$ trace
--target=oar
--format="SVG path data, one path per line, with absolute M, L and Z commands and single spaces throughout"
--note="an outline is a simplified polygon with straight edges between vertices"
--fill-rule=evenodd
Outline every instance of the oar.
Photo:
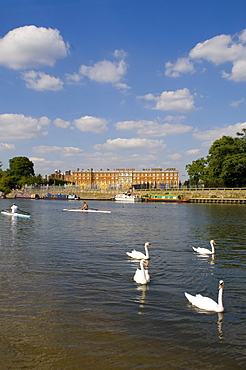
M 18 209 L 18 212 L 20 213 L 27 214 L 31 214 L 29 212 L 22 210 Z M 11 213 L 13 212 L 10 210 L 2 209 L 0 212 L 3 212 L 1 211 Z
M 91 210 L 99 210 L 94 208 L 89 207 L 88 209 Z M 82 209 L 82 207 L 77 207 L 79 208 L 73 208 L 76 209 Z M 86 209 L 85 208 L 85 210 L 86 210 Z
M 18 209 L 18 212 L 21 213 L 25 214 L 30 215 L 30 213 L 26 211 Z

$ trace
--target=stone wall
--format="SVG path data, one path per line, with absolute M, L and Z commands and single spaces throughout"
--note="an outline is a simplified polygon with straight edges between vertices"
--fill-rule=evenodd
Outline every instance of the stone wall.
M 139 190 L 133 192 L 137 194 L 142 197 L 153 194 L 179 194 L 183 196 L 188 199 L 205 198 L 211 198 L 234 199 L 246 199 L 246 188 L 240 189 L 212 189 L 179 189 L 165 190 L 161 189 Z M 38 188 L 30 189 L 16 190 L 7 195 L 7 198 L 14 198 L 15 194 L 38 194 L 40 198 L 41 198 L 48 193 L 55 194 L 61 193 L 62 194 L 75 194 L 82 199 L 88 199 L 109 200 L 114 198 L 114 195 L 119 192 L 115 190 L 91 190 L 65 189 L 61 187 L 49 187 L 51 188 L 46 188 L 36 189 Z

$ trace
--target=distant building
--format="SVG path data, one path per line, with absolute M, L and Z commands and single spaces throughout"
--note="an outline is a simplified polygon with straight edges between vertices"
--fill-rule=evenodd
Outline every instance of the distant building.
M 59 170 L 55 170 L 55 173 L 51 174 L 46 176 L 47 181 L 49 181 L 49 179 L 58 179 L 66 181 L 71 181 L 67 179 L 71 176 L 71 172 L 70 170 L 68 171 L 62 172 Z
M 63 173 L 56 171 L 55 174 L 49 175 L 48 178 L 58 178 L 63 180 L 72 182 L 84 189 L 88 188 L 103 189 L 116 188 L 124 190 L 131 188 L 139 189 L 150 188 L 162 188 L 177 187 L 179 184 L 179 172 L 174 168 L 167 168 L 166 170 L 162 170 L 162 168 L 156 168 L 139 170 L 131 169 L 119 169 L 109 170 L 111 169 L 95 171 L 91 168 L 86 170 L 78 168 L 76 171 L 67 171 Z

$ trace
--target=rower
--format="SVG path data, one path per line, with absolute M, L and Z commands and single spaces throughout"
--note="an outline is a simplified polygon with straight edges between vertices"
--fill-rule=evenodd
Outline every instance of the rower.
M 18 211 L 18 207 L 17 204 L 16 206 L 14 202 L 13 205 L 11 207 L 11 212 L 13 213 L 17 213 Z
M 80 209 L 84 210 L 88 210 L 89 208 L 88 204 L 84 201 L 84 206 Z

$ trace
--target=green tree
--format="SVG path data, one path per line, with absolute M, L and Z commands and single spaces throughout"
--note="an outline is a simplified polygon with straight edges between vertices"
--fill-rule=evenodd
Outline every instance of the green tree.
M 225 176 L 226 174 L 224 170 L 224 164 L 227 159 L 230 158 L 239 153 L 240 149 L 240 139 L 236 138 L 233 138 L 229 136 L 223 136 L 222 138 L 215 141 L 211 146 L 209 150 L 209 154 L 207 157 L 209 173 L 209 178 L 211 182 L 218 183 L 223 183 L 224 181 L 222 174 L 223 171 Z
M 192 162 L 192 164 L 186 166 L 191 183 L 197 184 L 203 181 L 206 187 L 211 186 L 220 187 L 224 186 L 229 187 L 239 187 L 246 186 L 246 129 L 243 129 L 241 133 L 237 133 L 237 137 L 224 136 L 213 143 L 210 148 L 206 159 L 202 158 Z
M 186 165 L 186 169 L 188 173 L 190 182 L 191 186 L 192 185 L 198 186 L 200 184 L 204 184 L 206 180 L 206 168 L 207 162 L 203 157 L 192 162 L 192 164 L 190 164 Z
M 1 171 L 1 161 L 0 164 L 0 190 L 7 194 L 13 189 L 22 187 L 27 184 L 30 185 L 37 183 L 41 183 L 41 175 L 35 176 L 34 169 L 34 164 L 26 157 L 16 157 L 9 160 L 9 166 L 10 168 L 5 171 Z
M 7 194 L 12 190 L 10 189 L 15 188 L 16 178 L 12 176 L 9 175 L 7 171 L 2 171 L 1 175 L 0 176 L 0 191 L 5 192 L 3 193 Z
M 225 186 L 230 187 L 241 187 L 246 186 L 246 153 L 240 153 L 226 158 L 220 175 L 224 182 Z
M 12 175 L 16 175 L 21 177 L 24 176 L 33 176 L 35 175 L 34 170 L 34 165 L 32 161 L 31 161 L 26 157 L 15 157 L 9 160 L 9 169 Z

